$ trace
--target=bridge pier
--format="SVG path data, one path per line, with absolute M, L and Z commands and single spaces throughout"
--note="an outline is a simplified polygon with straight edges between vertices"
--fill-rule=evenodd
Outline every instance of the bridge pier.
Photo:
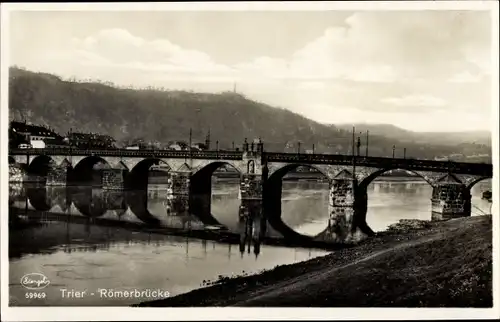
M 125 179 L 127 172 L 124 168 L 103 168 L 101 174 L 101 183 L 102 189 L 111 190 L 120 190 L 124 188 Z
M 27 173 L 25 169 L 19 164 L 9 164 L 9 182 L 14 183 L 20 183 L 25 181 L 26 179 Z
M 189 215 L 190 188 L 191 178 L 191 172 L 172 172 L 174 171 L 168 173 L 167 186 L 167 213 L 172 216 L 181 215 Z
M 67 184 L 68 178 L 68 174 L 71 168 L 71 164 L 65 160 L 64 160 L 61 165 L 57 165 L 52 162 L 51 163 L 48 170 L 47 174 L 46 183 L 47 186 L 64 186 Z
M 258 174 L 242 174 L 240 184 L 239 198 L 241 201 L 239 213 L 239 222 L 240 244 L 244 245 L 246 241 L 253 240 L 255 244 L 259 244 L 266 232 L 267 223 L 263 213 L 262 190 L 263 186 L 262 175 Z
M 364 223 L 363 211 L 366 207 L 366 194 L 358 188 L 358 182 L 347 172 L 341 173 L 335 178 L 330 181 L 329 196 L 329 203 L 328 207 L 329 215 L 328 225 L 325 231 L 318 235 L 317 239 L 329 242 L 336 243 L 347 244 L 356 243 L 368 237 L 368 234 L 361 229 Z
M 462 217 L 467 217 L 471 215 L 471 194 L 470 189 L 453 175 L 448 175 L 441 179 L 433 185 L 433 189 L 431 201 L 432 205 L 432 214 L 431 216 L 432 220 L 443 220 Z
M 195 174 L 190 176 L 189 197 L 189 213 L 194 215 L 206 225 L 215 225 L 219 222 L 212 216 L 211 211 L 212 187 L 212 169 L 208 169 L 199 171 Z

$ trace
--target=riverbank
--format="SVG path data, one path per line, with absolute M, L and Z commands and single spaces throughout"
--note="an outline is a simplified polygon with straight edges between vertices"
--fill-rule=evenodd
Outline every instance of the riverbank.
M 440 222 L 432 222 L 416 225 L 404 223 L 374 237 L 358 246 L 335 251 L 328 255 L 297 264 L 283 265 L 256 275 L 222 279 L 214 285 L 196 290 L 167 299 L 142 303 L 136 306 L 159 306 L 172 307 L 195 306 L 256 306 L 279 307 L 492 307 L 492 227 L 491 216 L 477 216 Z

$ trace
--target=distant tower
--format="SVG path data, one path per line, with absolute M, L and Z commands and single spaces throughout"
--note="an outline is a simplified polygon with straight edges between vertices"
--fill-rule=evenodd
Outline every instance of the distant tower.
M 208 150 L 210 150 L 210 128 L 206 137 L 205 143 L 207 151 Z

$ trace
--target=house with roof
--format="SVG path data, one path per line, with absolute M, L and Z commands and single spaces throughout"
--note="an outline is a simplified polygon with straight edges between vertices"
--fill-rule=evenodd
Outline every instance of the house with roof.
M 168 149 L 173 150 L 179 150 L 177 151 L 183 150 L 187 150 L 188 148 L 188 144 L 184 142 L 180 141 L 175 141 L 171 143 L 170 143 L 168 147 Z
M 206 143 L 195 143 L 191 145 L 192 149 L 192 150 L 199 151 L 207 150 L 207 147 Z
M 115 148 L 115 140 L 111 136 L 94 133 L 88 133 L 74 132 L 70 131 L 65 139 L 70 145 L 77 148 L 86 149 L 98 149 Z
M 33 148 L 45 148 L 58 147 L 65 146 L 65 142 L 63 141 L 63 137 L 57 133 L 49 127 L 38 125 L 34 125 L 25 121 L 24 122 L 12 121 L 9 127 L 9 132 L 12 137 L 13 141 L 20 145 L 28 145 Z

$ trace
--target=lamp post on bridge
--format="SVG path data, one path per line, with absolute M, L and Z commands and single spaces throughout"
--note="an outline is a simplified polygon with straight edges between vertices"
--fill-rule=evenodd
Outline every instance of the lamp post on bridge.
M 72 129 L 71 127 L 68 133 L 68 137 L 69 151 L 69 156 L 70 160 L 69 160 L 72 164 L 72 141 L 71 143 L 72 139 Z
M 354 181 L 356 178 L 355 173 L 356 167 L 356 163 L 355 146 L 355 128 L 353 125 L 352 132 L 352 140 L 351 144 L 352 152 L 352 162 L 353 170 L 352 174 Z
M 393 145 L 392 150 L 392 158 L 396 157 L 395 156 L 395 145 Z
M 360 156 L 360 152 L 361 140 L 359 135 L 357 138 L 357 156 Z
M 299 140 L 298 144 L 298 148 L 297 153 L 300 154 L 300 149 L 301 143 Z
M 190 128 L 189 137 L 189 154 L 190 162 L 190 166 L 192 166 L 192 128 Z
M 313 142 L 312 149 L 312 154 L 315 154 L 315 145 Z
M 406 159 L 406 148 L 404 148 L 403 151 L 403 158 Z
M 367 130 L 366 135 L 366 146 L 365 155 L 366 157 L 368 156 L 368 152 L 369 136 L 369 130 Z

